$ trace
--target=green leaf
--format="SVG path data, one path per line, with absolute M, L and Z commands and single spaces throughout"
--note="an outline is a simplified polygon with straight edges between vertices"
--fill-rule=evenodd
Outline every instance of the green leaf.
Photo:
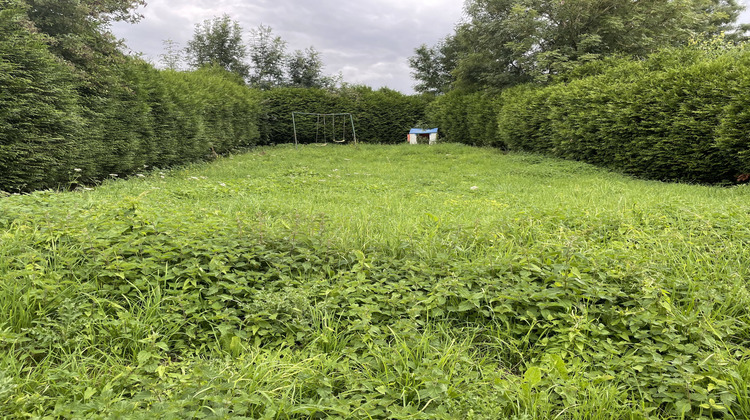
M 146 364 L 150 361 L 153 356 L 151 353 L 146 350 L 142 350 L 138 353 L 137 358 L 138 362 L 141 366 Z
M 542 373 L 541 368 L 534 366 L 528 368 L 524 375 L 524 381 L 532 388 L 536 386 L 541 382 L 542 377 Z

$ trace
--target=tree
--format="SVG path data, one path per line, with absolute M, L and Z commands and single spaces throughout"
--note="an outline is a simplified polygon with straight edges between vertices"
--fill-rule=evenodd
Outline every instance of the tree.
M 196 25 L 193 38 L 188 44 L 186 51 L 188 64 L 194 68 L 199 68 L 209 65 L 214 65 L 220 67 L 245 79 L 249 76 L 249 67 L 246 63 L 247 51 L 242 38 L 242 29 L 238 22 L 232 20 L 227 14 L 220 17 L 205 20 L 202 25 Z
M 427 93 L 435 95 L 445 93 L 449 90 L 454 78 L 451 72 L 456 65 L 456 57 L 455 38 L 449 37 L 441 41 L 435 47 L 428 47 L 425 43 L 415 50 L 416 55 L 409 58 L 409 66 L 413 69 L 412 76 L 419 82 L 415 86 L 415 90 L 420 93 Z
M 637 57 L 642 57 L 662 47 L 683 45 L 696 38 L 713 36 L 726 31 L 736 38 L 742 37 L 746 31 L 733 25 L 743 7 L 735 0 L 470 0 L 466 1 L 467 22 L 457 27 L 456 32 L 449 38 L 457 53 L 453 67 L 443 70 L 455 77 L 453 88 L 470 91 L 488 88 L 501 88 L 530 81 L 545 81 L 556 75 L 565 73 L 582 64 L 615 54 Z M 433 86 L 432 73 L 414 65 L 417 80 L 426 86 Z M 413 62 L 422 66 L 430 50 L 418 49 Z
M 272 27 L 261 25 L 258 28 L 251 30 L 250 59 L 252 66 L 252 72 L 250 76 L 250 81 L 252 86 L 262 89 L 268 89 L 275 87 L 282 86 L 284 82 L 284 65 L 286 58 L 286 42 L 282 40 L 279 36 L 273 36 Z
M 288 85 L 293 87 L 316 88 L 323 88 L 326 84 L 326 78 L 322 75 L 323 63 L 320 57 L 320 53 L 313 48 L 315 47 L 308 47 L 305 51 L 297 50 L 292 54 L 287 57 L 287 65 Z
M 165 52 L 159 55 L 159 60 L 162 65 L 166 68 L 172 70 L 178 70 L 181 66 L 183 59 L 182 49 L 180 47 L 178 43 L 170 39 L 167 39 L 162 42 Z
M 49 47 L 50 51 L 76 68 L 84 83 L 82 90 L 96 90 L 108 84 L 115 78 L 117 64 L 122 62 L 124 56 L 119 49 L 121 43 L 109 32 L 109 24 L 114 21 L 123 21 L 136 23 L 142 16 L 135 11 L 137 7 L 145 5 L 145 0 L 25 0 L 28 17 L 35 30 L 45 34 L 50 37 Z

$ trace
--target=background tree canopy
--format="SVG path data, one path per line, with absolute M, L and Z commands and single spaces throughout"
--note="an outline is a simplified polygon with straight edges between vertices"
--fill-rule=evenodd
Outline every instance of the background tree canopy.
M 189 66 L 195 70 L 205 66 L 218 66 L 238 76 L 252 87 L 264 90 L 280 87 L 322 88 L 335 86 L 340 80 L 336 77 L 323 75 L 324 64 L 318 51 L 312 46 L 304 50 L 296 50 L 292 53 L 287 53 L 287 42 L 275 34 L 270 26 L 261 25 L 249 31 L 250 42 L 246 45 L 242 36 L 243 30 L 239 23 L 226 15 L 204 21 L 202 25 L 196 25 L 193 37 L 189 42 L 185 52 Z M 175 43 L 170 40 L 164 40 L 165 53 L 161 55 L 161 61 L 164 66 L 171 69 L 178 69 L 181 57 Z
M 616 54 L 634 57 L 642 57 L 662 47 L 685 45 L 691 40 L 714 36 L 726 31 L 728 39 L 739 40 L 745 38 L 748 27 L 734 24 L 743 7 L 733 0 L 467 0 L 465 7 L 467 18 L 452 35 L 435 47 L 421 46 L 409 61 L 419 85 L 415 88 L 421 92 L 443 93 L 450 89 L 473 91 L 489 88 L 503 88 L 531 81 L 545 81 L 556 75 L 563 74 L 585 63 Z
M 28 17 L 38 31 L 50 37 L 50 50 L 63 59 L 85 72 L 106 72 L 106 68 L 115 60 L 119 60 L 122 56 L 118 49 L 119 43 L 108 30 L 108 25 L 113 21 L 137 22 L 141 16 L 134 11 L 137 7 L 145 4 L 145 0 L 27 0 L 22 3 Z
M 227 14 L 204 21 L 202 25 L 196 25 L 193 38 L 188 44 L 186 51 L 190 65 L 197 68 L 209 65 L 218 66 L 245 79 L 249 76 L 249 67 L 244 61 L 247 51 L 242 38 L 242 29 L 238 22 L 232 20 Z

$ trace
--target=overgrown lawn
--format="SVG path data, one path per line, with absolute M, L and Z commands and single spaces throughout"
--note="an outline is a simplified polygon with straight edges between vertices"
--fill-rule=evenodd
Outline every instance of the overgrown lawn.
M 0 199 L 0 417 L 103 418 L 565 418 L 750 418 L 750 295 L 746 286 L 750 277 L 750 189 L 706 187 L 639 181 L 577 163 L 454 145 L 424 146 L 341 146 L 265 147 L 209 164 L 110 181 L 97 188 L 66 193 L 43 192 Z

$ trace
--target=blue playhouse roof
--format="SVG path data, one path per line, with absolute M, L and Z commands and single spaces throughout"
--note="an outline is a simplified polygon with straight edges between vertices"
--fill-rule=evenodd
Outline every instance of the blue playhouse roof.
M 438 133 L 438 128 L 426 129 L 422 129 L 414 128 L 410 130 L 409 134 L 427 134 Z

